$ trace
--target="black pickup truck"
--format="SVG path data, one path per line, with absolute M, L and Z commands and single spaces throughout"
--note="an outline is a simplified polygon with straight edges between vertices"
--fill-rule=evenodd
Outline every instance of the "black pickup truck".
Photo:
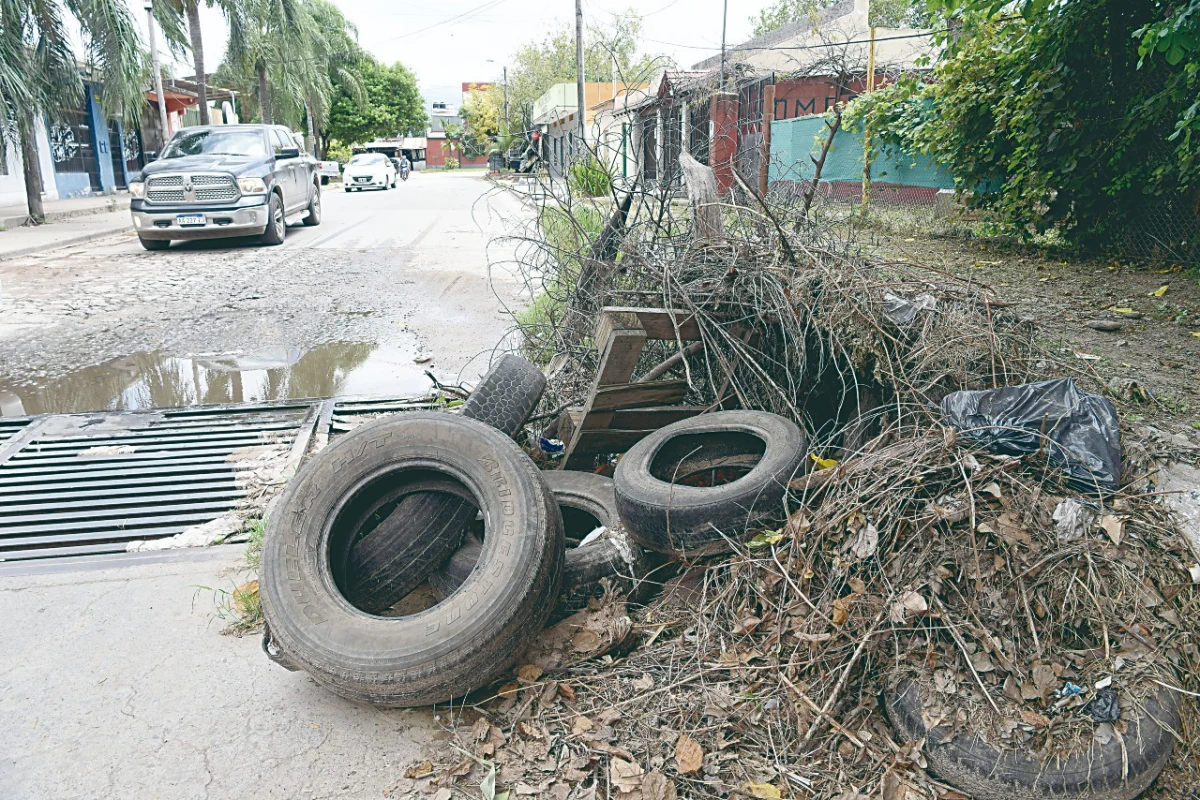
M 289 130 L 281 126 L 248 124 L 189 127 L 175 133 L 159 155 L 130 184 L 132 221 L 141 243 L 148 250 L 166 250 L 172 240 L 256 236 L 267 246 L 283 243 L 287 225 L 302 221 L 304 225 L 317 226 L 321 219 L 320 182 L 315 158 L 306 153 Z

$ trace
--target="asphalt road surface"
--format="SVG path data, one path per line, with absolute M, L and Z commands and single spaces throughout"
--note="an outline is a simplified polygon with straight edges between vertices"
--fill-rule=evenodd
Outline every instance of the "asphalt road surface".
M 522 302 L 518 282 L 501 270 L 488 270 L 487 241 L 525 213 L 511 197 L 490 197 L 479 174 L 417 175 L 394 191 L 348 195 L 327 190 L 323 225 L 291 229 L 283 247 L 266 248 L 242 242 L 195 243 L 149 253 L 129 234 L 0 263 L 0 412 L 7 415 L 350 393 L 399 395 L 427 389 L 426 366 L 445 379 L 475 380 L 512 322 L 505 309 Z M 0 677 L 5 689 L 0 711 L 0 799 L 13 800 L 52 798 L 401 798 L 426 796 L 403 774 L 447 736 L 434 710 L 386 711 L 354 705 L 327 692 L 302 673 L 290 673 L 266 660 L 257 637 L 223 636 L 226 593 L 248 578 L 239 546 L 101 558 L 86 566 L 57 563 L 0 564 Z M 426 364 L 412 361 L 420 350 L 433 356 Z
M 0 416 L 304 396 L 412 394 L 430 388 L 423 370 L 430 369 L 441 379 L 475 381 L 513 322 L 507 310 L 523 303 L 519 284 L 503 265 L 489 270 L 489 261 L 507 261 L 504 244 L 487 246 L 526 216 L 513 196 L 494 191 L 478 172 L 416 174 L 393 190 L 345 193 L 335 184 L 325 189 L 323 223 L 316 227 L 292 226 L 282 247 L 265 247 L 243 239 L 174 243 L 168 252 L 144 252 L 132 232 L 0 263 Z M 243 373 L 234 381 L 212 379 L 233 371 Z M 432 355 L 431 361 L 415 364 L 417 353 Z

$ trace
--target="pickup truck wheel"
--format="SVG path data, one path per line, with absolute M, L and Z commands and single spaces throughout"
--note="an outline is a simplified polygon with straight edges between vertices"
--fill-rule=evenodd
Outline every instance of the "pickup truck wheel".
M 320 225 L 321 221 L 321 193 L 318 187 L 314 186 L 307 213 L 303 220 L 303 226 L 314 227 Z
M 159 251 L 168 249 L 170 245 L 170 240 L 150 239 L 139 237 L 140 244 L 147 250 L 152 251 Z
M 282 244 L 286 235 L 286 222 L 284 214 L 282 200 L 278 194 L 273 193 L 270 198 L 268 206 L 268 221 L 266 229 L 259 239 L 263 244 L 272 246 Z

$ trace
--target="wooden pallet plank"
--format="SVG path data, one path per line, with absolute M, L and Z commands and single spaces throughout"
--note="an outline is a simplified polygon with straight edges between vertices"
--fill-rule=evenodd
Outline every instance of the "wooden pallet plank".
M 634 317 L 649 339 L 674 341 L 678 338 L 683 341 L 695 341 L 701 339 L 701 332 L 692 312 L 678 309 L 620 307 L 610 306 L 603 309 L 602 320 L 610 315 L 614 318 L 627 320 L 630 316 Z
M 590 430 L 612 427 L 612 414 L 619 410 L 632 409 L 674 404 L 680 402 L 687 393 L 689 387 L 685 379 L 644 383 L 631 383 L 601 386 L 594 393 L 591 405 L 591 411 L 583 421 L 582 428 Z M 602 424 L 598 424 L 605 416 Z

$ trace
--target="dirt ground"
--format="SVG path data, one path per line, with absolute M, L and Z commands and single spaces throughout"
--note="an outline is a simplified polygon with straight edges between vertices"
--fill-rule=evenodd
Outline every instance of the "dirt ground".
M 1099 380 L 1113 389 L 1110 395 L 1127 421 L 1152 425 L 1171 433 L 1200 438 L 1200 275 L 1177 265 L 1148 265 L 1113 259 L 1064 258 L 1016 246 L 951 238 L 924 238 L 878 235 L 873 237 L 876 250 L 884 258 L 913 261 L 988 286 L 1017 312 L 1037 323 L 1041 346 L 1077 364 L 1074 376 L 1084 388 L 1095 391 Z M 1098 321 L 1118 323 L 1119 331 L 1096 330 L 1087 324 Z

